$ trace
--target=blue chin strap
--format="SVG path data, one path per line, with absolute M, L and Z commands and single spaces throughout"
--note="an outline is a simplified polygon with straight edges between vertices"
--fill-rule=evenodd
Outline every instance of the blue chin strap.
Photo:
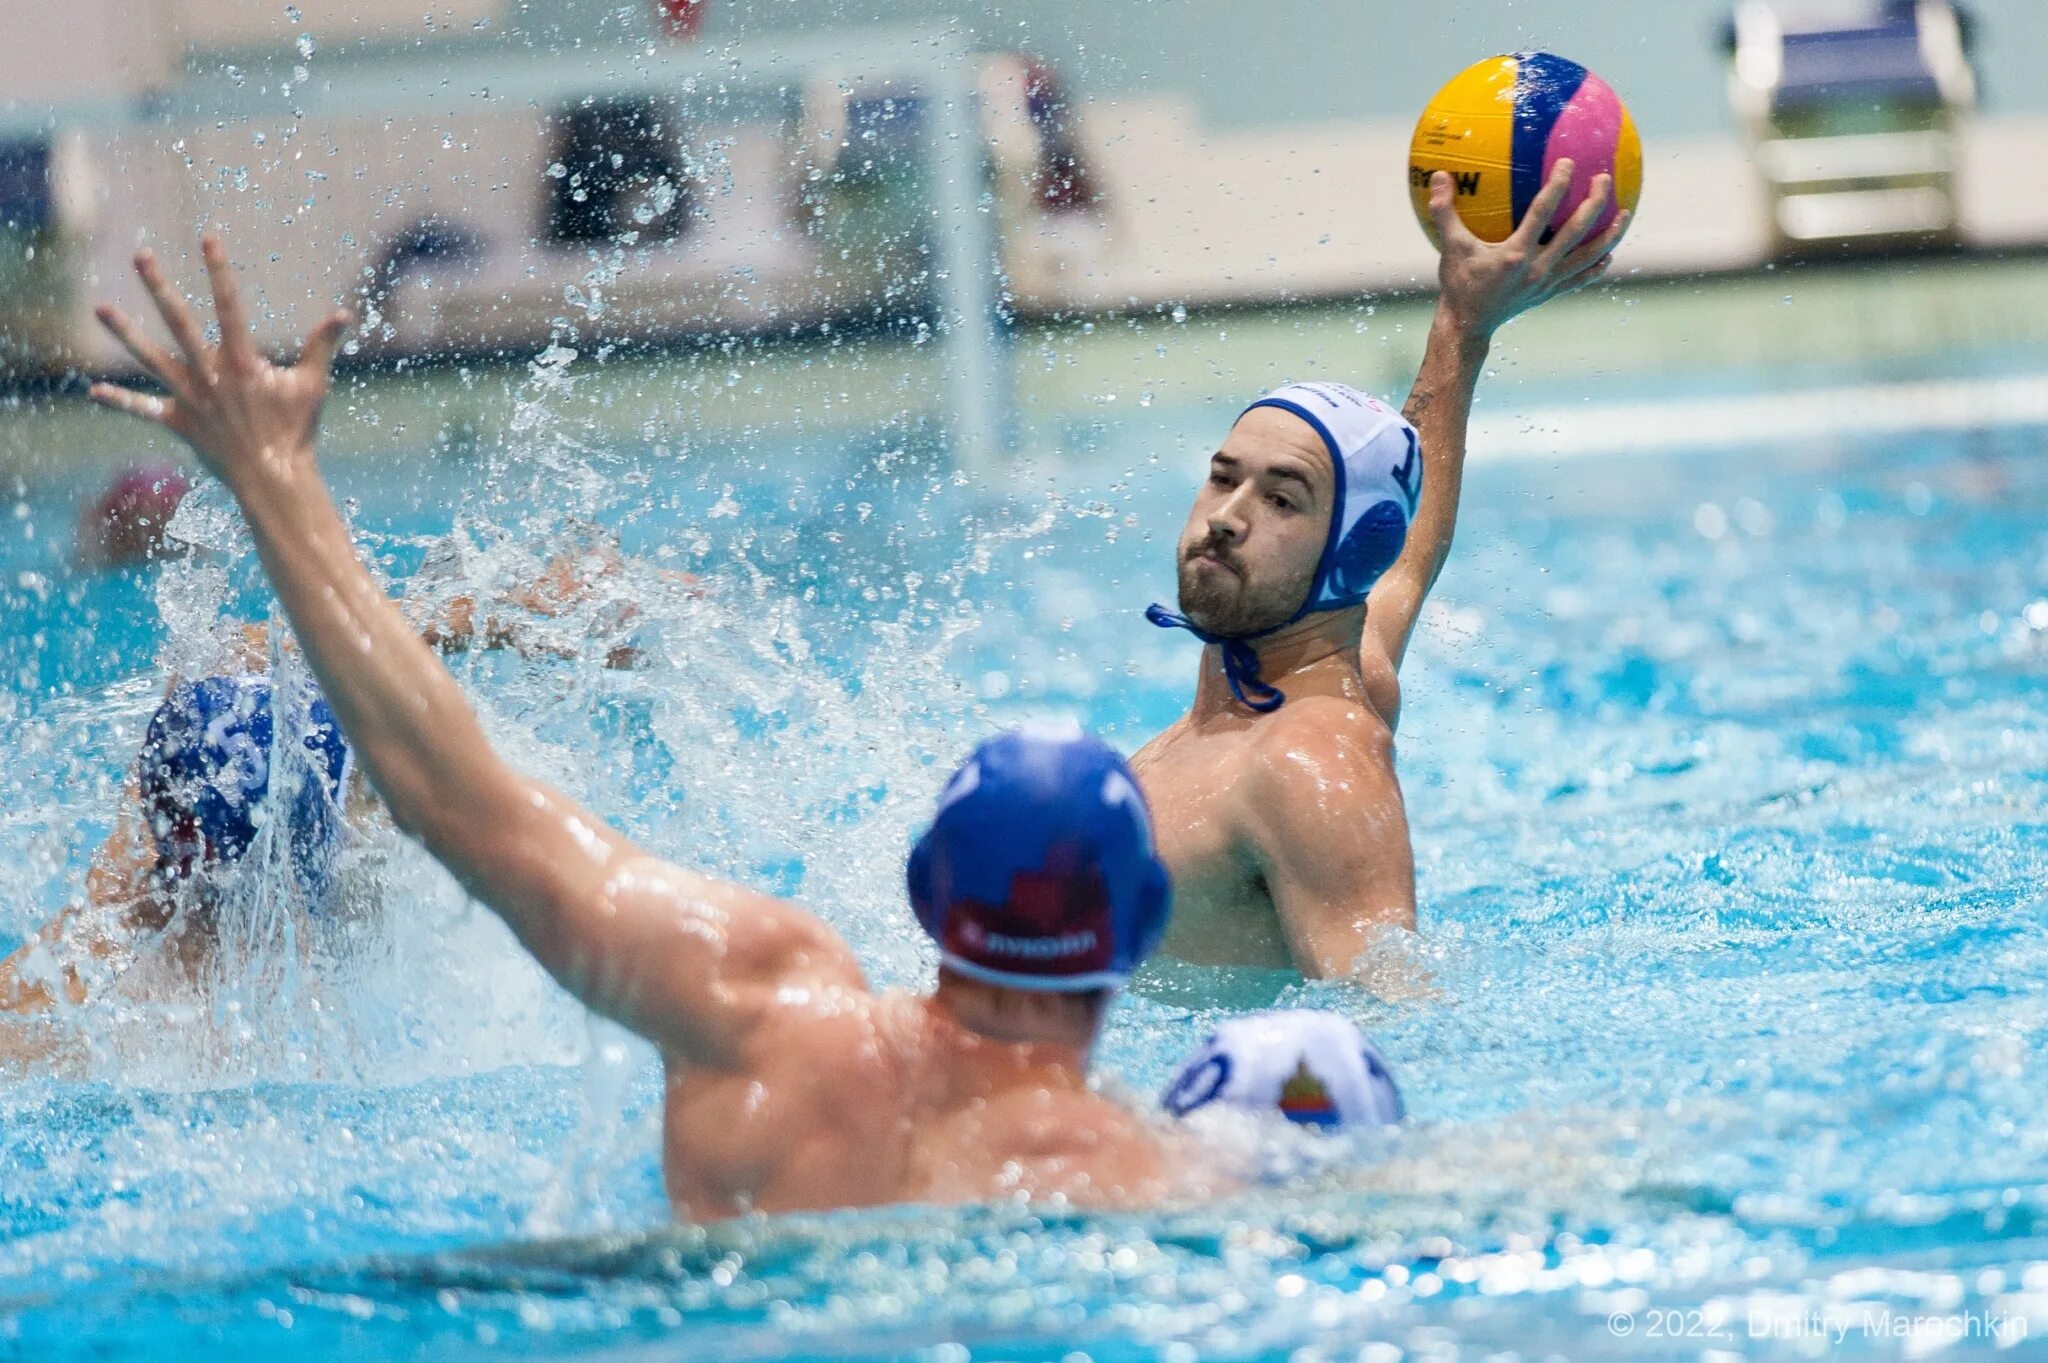
M 1254 635 L 1234 638 L 1215 635 L 1199 627 L 1184 616 L 1154 602 L 1144 612 L 1148 621 L 1161 628 L 1184 629 L 1201 641 L 1221 648 L 1225 676 L 1233 695 L 1239 702 L 1255 712 L 1266 713 L 1278 709 L 1285 701 L 1284 693 L 1264 681 L 1260 675 L 1260 659 L 1248 641 L 1275 632 L 1269 629 Z
M 1281 630 L 1310 614 L 1363 604 L 1373 584 L 1400 555 L 1409 523 L 1418 505 L 1422 477 L 1419 437 L 1410 423 L 1384 404 L 1344 384 L 1313 382 L 1286 385 L 1253 403 L 1246 411 L 1268 406 L 1285 410 L 1308 424 L 1321 439 L 1334 465 L 1334 503 L 1325 544 L 1302 607 L 1281 623 L 1249 635 L 1224 637 L 1206 631 L 1183 615 L 1156 603 L 1146 608 L 1146 618 L 1157 627 L 1183 629 L 1222 651 L 1225 676 L 1234 697 L 1253 712 L 1269 713 L 1284 704 L 1285 694 L 1261 678 L 1259 657 L 1250 642 Z

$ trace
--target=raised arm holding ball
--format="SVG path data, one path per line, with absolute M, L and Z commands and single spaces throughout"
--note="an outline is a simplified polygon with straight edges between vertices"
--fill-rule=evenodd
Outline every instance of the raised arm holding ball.
M 1161 854 L 1173 875 L 1178 909 L 1164 950 L 1193 963 L 1292 966 L 1311 976 L 1351 976 L 1397 988 L 1400 981 L 1375 974 L 1374 943 L 1384 931 L 1416 926 L 1413 858 L 1392 743 L 1401 703 L 1398 670 L 1422 606 L 1449 554 L 1461 488 L 1470 405 L 1496 329 L 1519 314 L 1601 277 L 1631 215 L 1614 204 L 1614 174 L 1588 174 L 1559 148 L 1600 144 L 1573 120 L 1582 87 L 1530 86 L 1561 71 L 1526 59 L 1485 113 L 1502 119 L 1510 143 L 1495 176 L 1513 171 L 1511 233 L 1487 242 L 1463 219 L 1461 185 L 1449 171 L 1426 172 L 1428 228 L 1441 247 L 1440 295 L 1419 375 L 1400 416 L 1340 383 L 1289 384 L 1246 409 L 1215 453 L 1178 544 L 1179 612 L 1153 607 L 1153 622 L 1190 630 L 1206 644 L 1189 712 L 1139 751 L 1132 764 L 1155 813 Z M 1608 118 L 1607 162 L 1627 173 L 1625 148 L 1634 131 Z M 1526 145 L 1530 100 L 1549 110 L 1545 145 Z M 1463 183 L 1491 190 L 1481 171 Z

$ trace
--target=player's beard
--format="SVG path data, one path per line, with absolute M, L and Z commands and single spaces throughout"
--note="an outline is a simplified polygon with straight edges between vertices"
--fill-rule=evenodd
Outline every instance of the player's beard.
M 1247 638 L 1288 623 L 1305 599 L 1313 580 L 1314 566 L 1275 582 L 1261 582 L 1232 549 L 1212 538 L 1181 545 L 1178 579 L 1179 612 L 1204 632 L 1223 638 Z M 1197 565 L 1196 558 L 1206 554 L 1224 566 Z

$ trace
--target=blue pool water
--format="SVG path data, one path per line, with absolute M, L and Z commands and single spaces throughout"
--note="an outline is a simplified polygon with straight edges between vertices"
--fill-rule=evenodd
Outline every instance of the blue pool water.
M 1275 974 L 1163 966 L 1120 1009 L 1100 1056 L 1108 1081 L 1146 1102 L 1218 1012 L 1287 1001 L 1346 1010 L 1370 1028 L 1400 1078 L 1413 1120 L 1399 1136 L 1346 1147 L 1302 1136 L 1243 1156 L 1298 1176 L 1209 1207 L 1099 1218 L 1006 1208 L 791 1217 L 706 1231 L 665 1226 L 648 1053 L 579 1014 L 420 855 L 385 838 L 355 868 L 365 915 L 284 939 L 257 917 L 213 990 L 108 1004 L 39 1071 L 0 1080 L 0 1358 L 436 1357 L 1091 1359 L 1816 1356 L 1979 1356 L 2048 1336 L 2048 735 L 2048 452 L 2040 433 L 2001 432 L 1672 456 L 1475 465 L 1455 557 L 1408 662 L 1400 757 L 1417 841 L 1427 998 L 1396 1004 Z M 1074 713 L 1129 750 L 1179 712 L 1195 662 L 1186 638 L 1145 628 L 1216 412 L 1185 413 L 1189 441 L 1153 443 L 1171 422 L 1097 429 L 1019 473 L 956 479 L 924 448 L 520 451 L 335 469 L 382 570 L 406 583 L 458 516 L 473 549 L 454 581 L 517 581 L 585 516 L 615 528 L 637 562 L 606 590 L 640 602 L 630 627 L 595 603 L 549 631 L 631 630 L 648 665 L 620 673 L 565 659 L 467 658 L 457 663 L 507 747 L 669 855 L 765 883 L 820 907 L 892 983 L 916 984 L 930 967 L 899 891 L 902 849 L 944 771 L 974 738 L 1024 714 Z M 222 551 L 133 581 L 70 578 L 58 554 L 77 486 L 28 489 L 6 530 L 0 940 L 17 941 L 65 902 L 106 823 L 165 665 L 201 666 L 219 620 L 265 602 L 217 491 L 188 504 L 180 527 Z M 680 590 L 657 566 L 702 574 L 702 594 Z

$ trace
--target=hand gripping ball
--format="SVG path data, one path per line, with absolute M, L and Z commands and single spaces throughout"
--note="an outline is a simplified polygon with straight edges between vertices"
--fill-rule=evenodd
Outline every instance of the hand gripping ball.
M 1546 52 L 1527 52 L 1488 58 L 1462 71 L 1432 97 L 1417 125 L 1411 147 L 1409 171 L 1412 204 L 1425 231 L 1435 241 L 1435 229 L 1428 212 L 1429 180 L 1435 171 L 1448 170 L 1454 178 L 1456 208 L 1465 225 L 1480 239 L 1496 243 L 1511 235 L 1560 158 L 1575 162 L 1571 188 L 1554 222 L 1562 222 L 1587 197 L 1596 174 L 1612 174 L 1615 198 L 1593 231 L 1605 230 L 1619 209 L 1634 210 L 1640 195 L 1642 175 L 1641 143 L 1632 118 L 1612 88 L 1584 67 Z

